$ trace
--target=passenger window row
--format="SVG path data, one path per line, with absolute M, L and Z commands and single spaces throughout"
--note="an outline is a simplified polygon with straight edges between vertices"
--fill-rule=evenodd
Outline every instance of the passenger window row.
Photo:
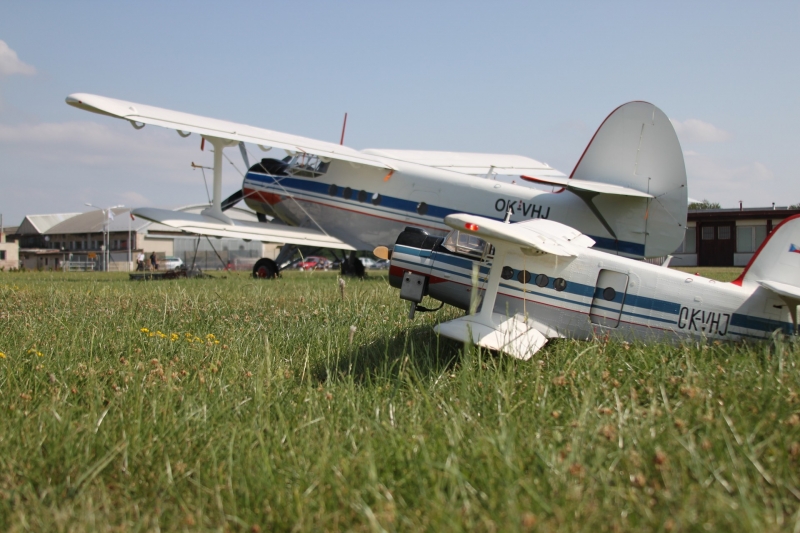
M 515 277 L 516 272 L 516 279 L 522 284 L 526 284 L 530 283 L 532 278 L 538 287 L 545 288 L 550 284 L 550 278 L 545 274 L 539 274 L 534 277 L 531 273 L 525 270 L 516 271 L 511 266 L 504 266 L 501 275 L 502 278 L 506 280 L 510 280 Z M 565 290 L 567 286 L 567 281 L 561 277 L 553 279 L 553 287 L 556 291 L 560 292 Z

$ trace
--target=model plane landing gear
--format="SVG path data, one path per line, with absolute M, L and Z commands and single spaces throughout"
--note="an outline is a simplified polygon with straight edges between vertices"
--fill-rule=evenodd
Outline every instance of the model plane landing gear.
M 279 277 L 280 270 L 275 261 L 267 258 L 260 258 L 253 267 L 253 278 L 260 278 L 271 279 Z

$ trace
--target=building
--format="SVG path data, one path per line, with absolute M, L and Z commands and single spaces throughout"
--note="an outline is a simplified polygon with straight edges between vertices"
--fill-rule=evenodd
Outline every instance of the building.
M 18 228 L 0 228 L 0 271 L 7 270 L 19 267 L 19 256 L 18 252 L 19 246 L 17 242 L 8 242 L 6 239 L 6 235 L 5 230 L 8 229 L 14 231 Z
M 228 263 L 243 268 L 251 267 L 259 257 L 275 257 L 278 246 L 237 239 L 197 238 L 169 227 L 132 216 L 128 208 L 113 208 L 107 218 L 103 210 L 95 210 L 78 214 L 46 215 L 33 215 L 25 217 L 15 236 L 20 246 L 18 262 L 27 269 L 60 270 L 95 270 L 126 271 L 135 270 L 137 257 L 141 251 L 148 258 L 152 252 L 160 260 L 167 256 L 181 257 L 187 266 L 194 265 L 203 269 L 217 269 L 225 267 Z M 234 207 L 225 213 L 233 219 L 257 221 L 255 213 L 245 209 Z M 180 211 L 199 213 L 207 204 L 184 206 Z
M 746 266 L 750 259 L 769 233 L 784 219 L 800 213 L 800 209 L 793 209 L 785 207 L 769 207 L 771 208 L 719 209 L 689 210 L 688 214 L 687 229 L 684 241 L 674 254 L 669 266 Z

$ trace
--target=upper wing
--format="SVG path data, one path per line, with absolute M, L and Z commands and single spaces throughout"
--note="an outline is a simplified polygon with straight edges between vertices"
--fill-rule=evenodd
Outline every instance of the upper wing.
M 382 158 L 364 153 L 349 147 L 303 137 L 221 120 L 95 95 L 83 93 L 76 93 L 65 98 L 68 104 L 84 110 L 127 120 L 133 123 L 149 124 L 186 132 L 236 141 L 247 142 L 282 149 L 292 153 L 301 152 L 316 155 L 322 158 L 334 159 L 392 170 L 396 168 Z
M 132 211 L 134 215 L 148 220 L 166 225 L 185 232 L 203 235 L 251 240 L 274 243 L 286 243 L 307 246 L 314 246 L 347 250 L 356 250 L 352 246 L 336 238 L 312 229 L 302 228 L 236 220 L 231 224 L 221 223 L 218 219 L 200 214 L 196 214 L 155 208 L 139 208 Z
M 532 220 L 520 223 L 510 224 L 474 215 L 460 214 L 453 214 L 445 217 L 444 222 L 449 226 L 462 232 L 476 235 L 496 246 L 505 243 L 520 248 L 523 253 L 545 253 L 565 257 L 572 257 L 576 256 L 580 247 L 589 247 L 594 245 L 595 241 L 579 232 L 573 228 L 557 222 L 541 219 Z
M 391 159 L 415 163 L 472 175 L 486 175 L 491 172 L 495 174 L 508 175 L 534 174 L 538 176 L 557 178 L 561 177 L 566 178 L 564 174 L 542 162 L 521 155 L 459 152 L 406 150 L 384 149 L 367 149 L 360 153 L 377 156 L 383 159 Z

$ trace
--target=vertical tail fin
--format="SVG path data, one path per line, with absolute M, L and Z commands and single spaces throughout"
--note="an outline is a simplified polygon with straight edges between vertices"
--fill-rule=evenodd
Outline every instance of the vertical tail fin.
M 652 195 L 652 199 L 622 197 L 610 194 L 600 194 L 590 200 L 620 240 L 631 240 L 645 244 L 644 257 L 662 256 L 671 253 L 680 245 L 685 233 L 687 212 L 687 181 L 683 154 L 675 131 L 667 116 L 653 104 L 636 101 L 622 105 L 612 112 L 599 127 L 571 174 L 570 179 L 599 182 L 637 190 Z
M 800 215 L 794 215 L 781 222 L 767 237 L 752 257 L 742 274 L 733 283 L 741 286 L 756 283 L 763 281 L 772 282 L 800 288 Z

